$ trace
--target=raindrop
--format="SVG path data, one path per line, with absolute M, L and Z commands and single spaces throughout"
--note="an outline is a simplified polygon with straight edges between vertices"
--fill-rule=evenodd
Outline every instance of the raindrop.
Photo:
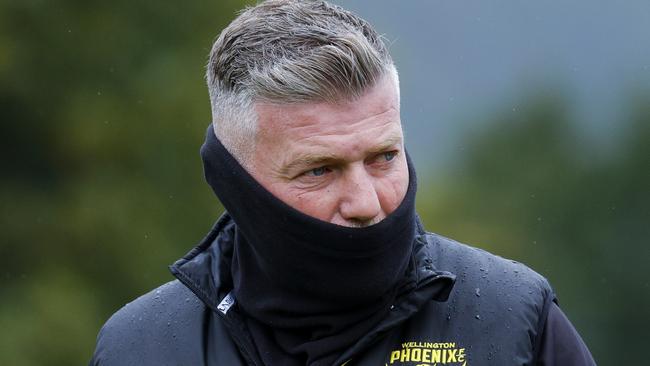
M 481 289 L 477 288 L 475 290 L 475 295 L 478 297 L 480 297 L 480 290 Z
M 479 320 L 481 319 L 480 316 L 480 315 L 479 316 L 478 314 L 474 317 Z

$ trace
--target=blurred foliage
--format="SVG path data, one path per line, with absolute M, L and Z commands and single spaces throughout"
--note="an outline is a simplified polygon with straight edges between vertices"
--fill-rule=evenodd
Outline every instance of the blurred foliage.
M 85 364 L 93 351 L 97 330 L 112 312 L 134 297 L 170 278 L 166 266 L 192 247 L 210 227 L 221 208 L 203 179 L 198 150 L 211 116 L 202 74 L 213 39 L 243 5 L 241 1 L 171 2 L 162 6 L 152 1 L 0 1 L 0 108 L 2 116 L 0 152 L 3 176 L 0 186 L 0 255 L 4 263 L 0 276 L 0 365 L 58 365 Z
M 431 179 L 426 191 L 420 190 L 418 208 L 428 229 L 483 248 L 503 256 L 522 261 L 546 276 L 554 287 L 560 304 L 581 334 L 599 364 L 636 364 L 641 357 L 646 338 L 643 331 L 650 326 L 650 282 L 645 271 L 650 259 L 648 219 L 650 200 L 650 100 L 649 96 L 634 98 L 629 103 L 629 123 L 621 123 L 620 127 L 626 130 L 625 138 L 617 144 L 618 150 L 605 153 L 596 145 L 581 141 L 562 98 L 542 94 L 522 102 L 522 108 L 496 112 L 489 128 L 468 139 L 464 153 L 453 174 Z
M 98 328 L 114 311 L 133 298 L 171 278 L 165 267 L 190 249 L 209 228 L 222 209 L 203 179 L 198 150 L 211 114 L 201 72 L 213 38 L 243 4 L 239 1 L 169 3 L 117 1 L 68 1 L 63 5 L 51 1 L 0 1 L 0 109 L 2 113 L 0 159 L 3 175 L 0 185 L 0 257 L 4 259 L 0 279 L 0 365 L 82 365 L 91 357 Z M 620 123 L 628 132 L 617 151 L 607 154 L 581 141 L 562 98 L 544 95 L 525 98 L 517 110 L 491 112 L 489 128 L 470 134 L 454 171 L 422 179 L 417 206 L 429 229 L 525 262 L 551 279 L 562 304 L 601 364 L 636 363 L 642 356 L 650 302 L 650 286 L 645 271 L 650 255 L 648 244 L 650 101 L 644 94 L 629 103 L 629 123 Z

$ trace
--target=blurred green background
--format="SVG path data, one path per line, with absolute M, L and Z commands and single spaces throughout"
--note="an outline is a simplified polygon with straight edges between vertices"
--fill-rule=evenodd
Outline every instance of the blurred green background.
M 166 266 L 188 252 L 223 210 L 203 179 L 198 150 L 211 117 L 202 71 L 213 39 L 243 5 L 242 1 L 155 2 L 151 1 L 0 1 L 0 109 L 1 113 L 0 250 L 0 365 L 60 365 L 85 364 L 92 354 L 96 335 L 103 322 L 124 303 L 172 278 Z M 441 143 L 436 135 L 423 133 L 435 118 L 417 114 L 408 82 L 402 84 L 407 129 L 420 173 L 418 209 L 428 229 L 526 263 L 549 278 L 559 296 L 561 306 L 579 330 L 599 364 L 637 364 L 645 359 L 650 305 L 648 206 L 650 202 L 650 89 L 644 82 L 631 78 L 615 119 L 599 127 L 608 147 L 587 138 L 591 124 L 574 114 L 572 89 L 562 83 L 530 85 L 517 90 L 516 109 L 508 99 L 462 105 L 465 113 L 439 123 L 458 132 L 444 161 L 428 151 Z M 394 56 L 408 77 L 410 52 L 397 49 Z

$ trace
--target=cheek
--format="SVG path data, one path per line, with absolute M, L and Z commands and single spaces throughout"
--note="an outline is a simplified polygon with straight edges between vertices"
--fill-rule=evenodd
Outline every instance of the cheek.
M 378 194 L 383 211 L 387 214 L 389 214 L 397 208 L 401 203 L 406 194 L 408 188 L 409 178 L 408 169 L 405 161 L 400 165 L 399 169 L 397 169 L 389 175 L 383 178 L 381 183 L 378 188 Z
M 330 190 L 326 189 L 325 191 L 308 192 L 300 191 L 289 191 L 283 200 L 283 201 L 302 213 L 313 217 L 323 221 L 331 221 L 336 212 L 336 201 L 332 196 Z

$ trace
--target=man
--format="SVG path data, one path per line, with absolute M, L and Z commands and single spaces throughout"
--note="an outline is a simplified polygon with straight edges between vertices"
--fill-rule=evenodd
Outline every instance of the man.
M 423 231 L 414 209 L 416 174 L 404 147 L 400 115 L 398 74 L 385 45 L 368 23 L 343 9 L 320 1 L 268 1 L 244 12 L 220 34 L 211 51 L 207 75 L 214 120 L 201 151 L 207 180 L 227 211 L 197 248 L 170 267 L 177 279 L 145 295 L 119 310 L 100 331 L 92 365 L 530 365 L 590 365 L 595 364 L 581 339 L 554 302 L 553 292 L 545 279 L 525 266 Z

